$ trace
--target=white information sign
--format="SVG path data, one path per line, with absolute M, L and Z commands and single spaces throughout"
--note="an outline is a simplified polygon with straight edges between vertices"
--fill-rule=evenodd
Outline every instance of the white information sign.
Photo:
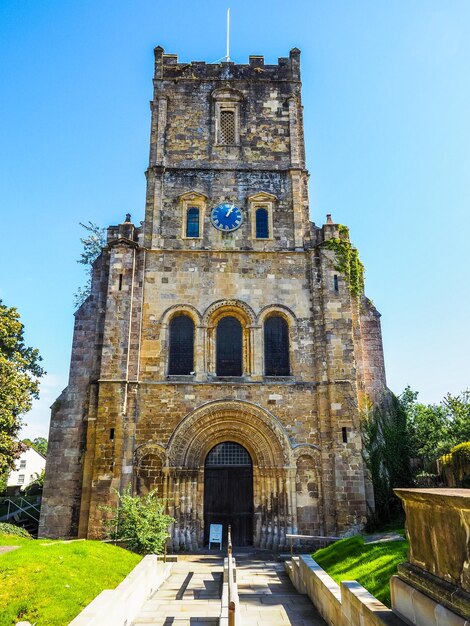
M 209 549 L 211 549 L 211 543 L 219 543 L 220 545 L 220 549 L 222 549 L 222 536 L 223 528 L 222 524 L 211 524 L 210 526 L 209 543 Z

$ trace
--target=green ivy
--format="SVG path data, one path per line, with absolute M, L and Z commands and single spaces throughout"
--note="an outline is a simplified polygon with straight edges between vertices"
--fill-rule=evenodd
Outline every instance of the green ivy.
M 351 293 L 356 299 L 360 300 L 364 289 L 364 266 L 359 257 L 358 251 L 351 243 L 349 239 L 349 229 L 345 226 L 340 224 L 338 228 L 339 232 L 339 238 L 330 239 L 322 243 L 324 247 L 334 251 L 338 261 L 334 268 L 342 274 L 345 278 Z

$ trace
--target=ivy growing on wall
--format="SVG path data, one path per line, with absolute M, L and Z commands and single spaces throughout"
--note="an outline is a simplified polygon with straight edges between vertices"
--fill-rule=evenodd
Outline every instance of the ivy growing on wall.
M 349 239 L 349 229 L 345 226 L 340 224 L 338 228 L 339 232 L 339 238 L 330 239 L 324 242 L 323 246 L 328 249 L 333 250 L 336 254 L 337 260 L 337 264 L 334 268 L 343 275 L 353 296 L 359 300 L 362 295 L 364 287 L 364 266 L 359 257 L 358 251 L 351 243 Z

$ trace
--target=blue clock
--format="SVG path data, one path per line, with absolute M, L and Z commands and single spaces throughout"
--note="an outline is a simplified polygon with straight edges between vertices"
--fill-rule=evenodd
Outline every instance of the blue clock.
M 239 207 L 238 207 L 233 203 L 223 203 L 212 209 L 211 214 L 211 221 L 214 226 L 221 231 L 228 232 L 236 230 L 241 224 L 243 220 L 243 214 Z

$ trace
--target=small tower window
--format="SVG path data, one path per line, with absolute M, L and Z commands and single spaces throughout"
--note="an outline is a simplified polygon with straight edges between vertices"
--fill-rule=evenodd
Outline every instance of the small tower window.
M 195 207 L 190 207 L 187 211 L 186 218 L 187 216 L 186 229 L 186 237 L 191 238 L 199 238 L 199 208 Z
M 189 191 L 179 196 L 181 211 L 181 237 L 184 239 L 199 239 L 203 238 L 204 219 L 207 197 L 202 193 L 195 191 Z
M 265 239 L 269 238 L 269 217 L 268 210 L 263 207 L 256 209 L 256 239 Z
M 265 365 L 265 375 L 270 376 L 284 376 L 289 375 L 290 371 L 289 360 L 289 329 L 286 320 L 280 316 L 271 316 L 266 319 L 264 326 L 264 343 Z
M 334 278 L 334 291 L 337 292 L 339 291 L 339 288 L 338 277 L 335 273 Z
M 189 375 L 193 371 L 194 351 L 194 322 L 189 316 L 182 314 L 174 317 L 170 322 L 169 345 L 169 362 L 168 375 Z
M 232 110 L 220 110 L 220 121 L 219 144 L 235 144 L 235 112 Z
M 253 240 L 272 240 L 274 231 L 273 224 L 273 213 L 276 197 L 269 193 L 265 192 L 258 192 L 248 198 L 250 219 L 251 219 L 251 230 Z

